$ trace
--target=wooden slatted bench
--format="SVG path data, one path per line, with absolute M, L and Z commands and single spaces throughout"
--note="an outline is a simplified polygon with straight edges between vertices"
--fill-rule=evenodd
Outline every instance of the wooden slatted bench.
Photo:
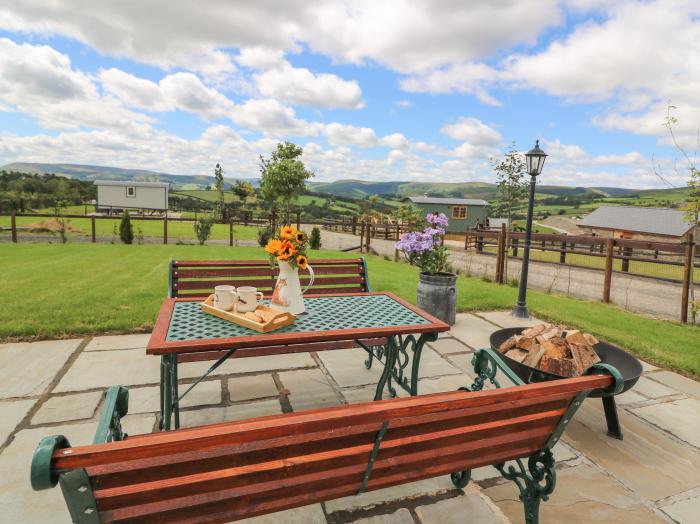
M 206 298 L 216 285 L 252 286 L 263 292 L 266 299 L 271 297 L 279 271 L 277 267 L 271 268 L 268 259 L 244 260 L 171 260 L 169 266 L 169 281 L 168 297 L 173 298 L 179 297 Z M 364 257 L 343 259 L 317 259 L 308 261 L 314 271 L 315 277 L 314 282 L 305 295 L 309 296 L 348 292 L 370 292 L 370 288 L 367 267 Z M 358 347 L 354 340 L 300 345 L 298 351 L 319 351 L 335 349 L 345 349 Z M 225 352 L 189 353 L 178 354 L 178 363 L 208 360 L 218 360 Z M 362 340 L 366 346 L 383 346 L 386 342 L 385 338 Z M 309 283 L 309 272 L 300 271 L 300 279 L 303 289 Z
M 547 382 L 479 391 L 487 379 L 497 385 L 496 369 L 504 369 L 499 357 L 489 350 L 479 350 L 473 360 L 478 376 L 470 389 L 290 413 L 153 434 L 125 437 L 118 420 L 127 413 L 128 393 L 125 387 L 110 387 L 94 445 L 72 447 L 62 435 L 44 438 L 33 455 L 31 479 L 34 490 L 47 489 L 60 483 L 72 520 L 77 523 L 225 522 L 260 515 L 447 474 L 458 488 L 467 485 L 471 469 L 492 464 L 507 478 L 517 482 L 528 523 L 537 523 L 539 505 L 554 489 L 556 475 L 551 450 L 585 397 L 596 388 L 619 391 L 623 380 L 616 370 L 602 363 L 591 368 L 586 376 Z M 503 465 L 515 459 L 515 467 Z

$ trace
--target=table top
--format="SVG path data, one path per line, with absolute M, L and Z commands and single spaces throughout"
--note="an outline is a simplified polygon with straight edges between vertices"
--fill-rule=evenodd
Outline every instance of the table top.
M 260 333 L 202 311 L 199 299 L 185 298 L 172 298 L 164 300 L 147 348 L 147 354 L 189 353 L 224 349 L 272 346 L 276 345 L 362 339 L 395 335 L 447 331 L 450 327 L 445 323 L 389 292 L 368 292 L 310 296 L 305 298 L 306 313 L 298 316 L 294 324 L 268 333 Z

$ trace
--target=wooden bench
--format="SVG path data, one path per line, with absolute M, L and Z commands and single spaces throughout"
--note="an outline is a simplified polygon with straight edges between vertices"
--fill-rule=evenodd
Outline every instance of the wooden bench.
M 225 522 L 260 515 L 447 474 L 458 488 L 468 484 L 471 469 L 491 464 L 519 486 L 527 523 L 537 523 L 539 505 L 554 489 L 556 474 L 551 450 L 586 396 L 597 387 L 619 392 L 623 381 L 617 370 L 602 363 L 591 368 L 587 376 L 505 388 L 479 391 L 488 379 L 498 386 L 496 370 L 506 370 L 497 354 L 482 349 L 473 356 L 477 378 L 470 389 L 290 413 L 153 434 L 125 437 L 118 420 L 127 413 L 128 390 L 117 385 L 110 388 L 94 444 L 73 448 L 63 435 L 44 438 L 34 453 L 30 479 L 35 490 L 48 489 L 60 483 L 72 520 L 77 523 Z M 506 467 L 504 463 L 513 459 L 516 465 Z

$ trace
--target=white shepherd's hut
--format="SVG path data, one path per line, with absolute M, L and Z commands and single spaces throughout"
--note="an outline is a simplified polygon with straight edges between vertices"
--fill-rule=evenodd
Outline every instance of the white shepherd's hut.
M 97 188 L 97 210 L 113 210 L 134 209 L 166 211 L 168 207 L 168 198 L 169 184 L 156 182 L 112 181 L 98 181 L 93 182 Z

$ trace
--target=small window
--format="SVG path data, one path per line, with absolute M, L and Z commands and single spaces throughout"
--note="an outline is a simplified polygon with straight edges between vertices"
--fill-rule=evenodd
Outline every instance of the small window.
M 453 206 L 452 209 L 452 218 L 457 219 L 462 219 L 466 218 L 467 214 L 467 207 L 465 206 Z
M 126 187 L 126 196 L 131 198 L 135 198 L 136 197 L 135 188 L 134 186 L 130 186 Z

